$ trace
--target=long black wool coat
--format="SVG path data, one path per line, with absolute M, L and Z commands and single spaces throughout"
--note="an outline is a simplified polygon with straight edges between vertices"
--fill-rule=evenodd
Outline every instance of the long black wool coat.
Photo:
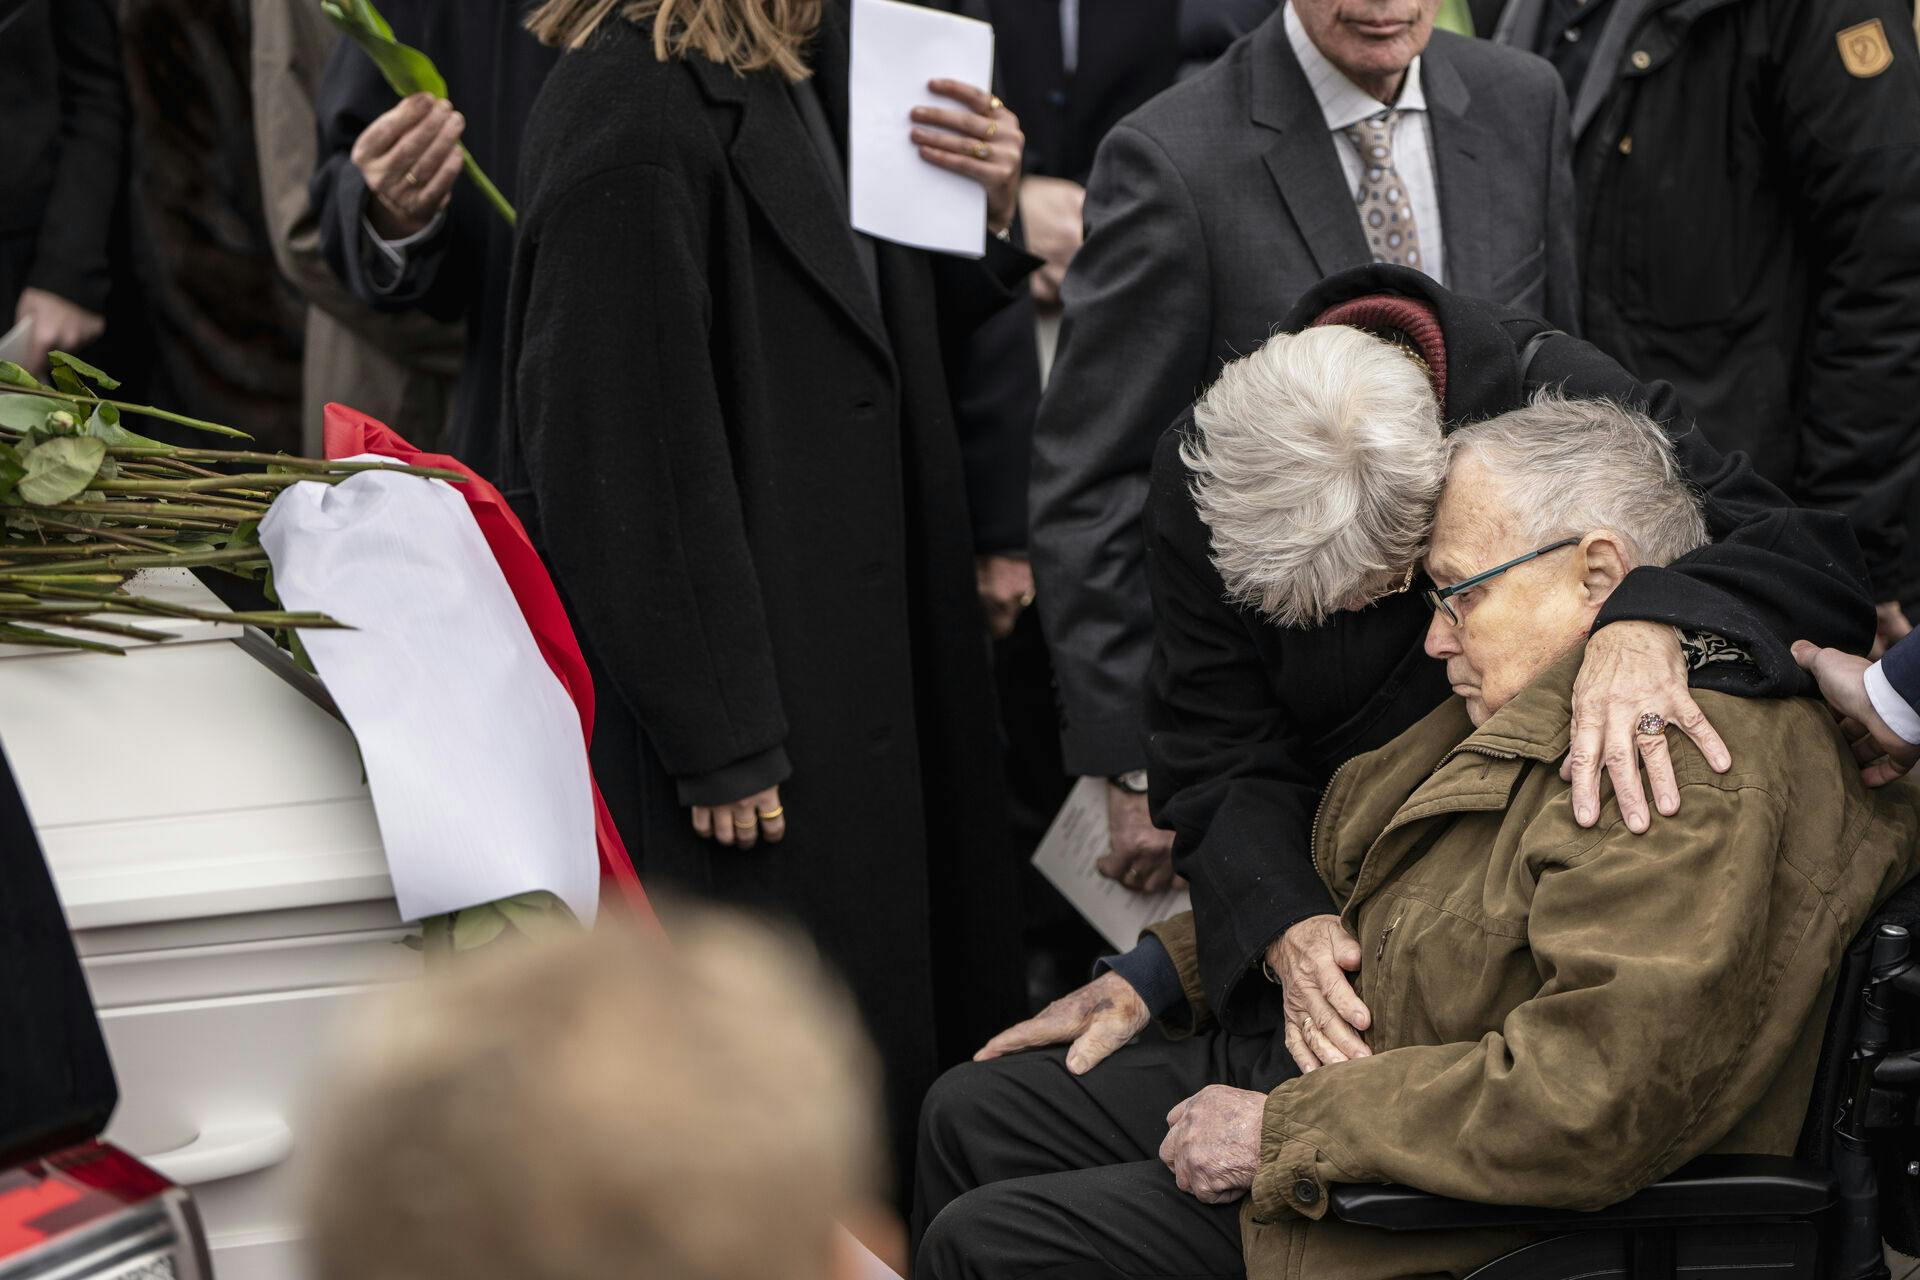
M 1005 298 L 1030 261 L 996 242 L 986 264 L 877 245 L 877 297 L 854 248 L 844 204 L 784 82 L 771 72 L 739 76 L 702 58 L 656 62 L 648 32 L 617 20 L 554 70 L 527 126 L 520 229 L 510 293 L 504 409 L 511 491 L 531 516 L 599 678 L 595 768 L 644 879 L 797 916 L 849 978 L 886 1059 L 898 1157 L 904 1161 L 918 1101 L 938 1067 L 967 1053 L 1020 1012 L 1011 859 L 1007 856 L 985 629 L 975 593 L 963 473 L 943 367 L 943 344 Z M 790 829 L 785 842 L 742 853 L 695 837 L 687 804 L 729 802 L 778 782 Z M 813 50 L 814 80 L 834 133 L 845 138 L 845 13 L 831 4 Z

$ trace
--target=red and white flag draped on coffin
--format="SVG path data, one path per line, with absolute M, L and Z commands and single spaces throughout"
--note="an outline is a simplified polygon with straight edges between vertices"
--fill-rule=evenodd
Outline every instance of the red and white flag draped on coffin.
M 369 471 L 334 486 L 292 485 L 263 520 L 260 532 L 283 605 L 324 610 L 355 630 L 304 632 L 303 642 L 360 743 L 402 914 L 417 919 L 542 888 L 555 894 L 586 922 L 595 918 L 602 878 L 612 880 L 625 910 L 650 920 L 651 910 L 586 761 L 594 717 L 594 692 L 581 651 L 549 575 L 521 524 L 496 489 L 452 457 L 421 452 L 381 423 L 337 403 L 326 408 L 325 445 L 329 459 L 372 457 L 462 472 L 464 485 Z

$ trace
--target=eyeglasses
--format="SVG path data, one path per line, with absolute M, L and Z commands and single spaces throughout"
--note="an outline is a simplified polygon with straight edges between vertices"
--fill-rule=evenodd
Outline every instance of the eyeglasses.
M 1432 609 L 1443 614 L 1456 626 L 1460 624 L 1460 618 L 1450 602 L 1451 598 L 1483 584 L 1511 569 L 1554 551 L 1579 544 L 1581 538 L 1565 538 L 1445 587 L 1425 589 L 1422 594 Z

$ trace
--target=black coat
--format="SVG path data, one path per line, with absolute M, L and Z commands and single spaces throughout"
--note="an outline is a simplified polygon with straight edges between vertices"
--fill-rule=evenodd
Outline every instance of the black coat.
M 119 37 L 112 0 L 0 0 L 0 120 L 6 121 L 6 144 L 0 153 L 0 331 L 11 328 L 17 296 L 27 286 L 43 289 L 96 313 L 105 311 L 109 288 L 109 239 L 124 183 L 128 107 L 118 57 Z
M 1644 378 L 1669 380 L 1716 445 L 1749 453 L 1758 471 L 1800 503 L 1842 511 L 1852 519 L 1882 601 L 1917 587 L 1903 508 L 1920 463 L 1920 66 L 1908 0 L 1606 0 L 1610 8 L 1584 27 L 1594 58 L 1572 107 L 1586 337 Z M 1513 0 L 1499 22 L 1498 38 L 1533 49 L 1544 0 Z M 1845 31 L 1886 53 L 1886 65 L 1848 68 L 1839 37 Z
M 1341 762 L 1390 741 L 1450 696 L 1443 665 L 1422 652 L 1430 610 L 1416 591 L 1401 593 L 1313 628 L 1281 628 L 1249 608 L 1228 605 L 1177 445 L 1193 423 L 1190 410 L 1160 439 L 1145 514 L 1148 571 L 1154 600 L 1154 651 L 1147 693 L 1155 821 L 1176 831 L 1175 864 L 1190 881 L 1209 1001 L 1233 1030 L 1265 1026 L 1278 1012 L 1278 988 L 1257 979 L 1264 947 L 1294 922 L 1335 909 L 1310 859 L 1311 826 L 1321 790 Z M 1665 567 L 1636 568 L 1607 601 L 1595 625 L 1641 618 L 1717 634 L 1747 649 L 1754 662 L 1709 665 L 1693 673 L 1695 685 L 1753 697 L 1802 693 L 1806 681 L 1787 649 L 1796 638 L 1861 651 L 1872 637 L 1873 616 L 1860 553 L 1842 516 L 1794 508 L 1739 454 L 1722 455 L 1686 418 L 1670 386 L 1641 383 L 1586 342 L 1560 334 L 1541 343 L 1522 377 L 1522 353 L 1546 324 L 1519 311 L 1460 297 L 1407 268 L 1371 266 L 1334 276 L 1303 298 L 1286 327 L 1296 331 L 1337 301 L 1385 291 L 1423 298 L 1433 305 L 1445 336 L 1448 374 L 1444 419 L 1461 424 L 1518 407 L 1540 386 L 1635 404 L 1668 428 L 1683 467 L 1702 492 L 1711 544 Z
M 362 301 L 389 312 L 419 309 L 439 319 L 466 321 L 467 343 L 447 440 L 440 446 L 492 480 L 499 479 L 500 375 L 513 230 L 467 177 L 457 179 L 442 230 L 409 254 L 407 270 L 391 290 L 378 289 L 367 265 L 375 250 L 362 225 L 369 192 L 349 154 L 366 125 L 398 102 L 370 59 L 350 40 L 338 42 L 316 93 L 319 163 L 311 188 L 325 257 L 342 282 Z M 427 53 L 447 80 L 449 99 L 467 120 L 463 141 L 488 176 L 514 204 L 523 130 L 530 109 L 557 55 L 534 39 L 522 26 L 529 4 L 522 0 L 451 4 L 428 0 L 390 0 L 381 7 L 398 39 Z M 340 388 L 338 398 L 351 401 L 353 388 Z
M 510 298 L 504 419 L 512 483 L 524 483 L 540 539 L 600 677 L 595 769 L 644 879 L 796 915 L 848 976 L 884 1051 L 903 1171 L 918 1101 L 939 1065 L 966 1055 L 1020 1011 L 1019 969 L 985 630 L 975 593 L 966 502 L 936 316 L 964 330 L 1005 297 L 1028 263 L 994 240 L 989 262 L 1009 269 L 999 281 L 979 264 L 877 243 L 878 300 L 858 260 L 844 207 L 785 84 L 771 71 L 741 76 L 699 57 L 657 63 L 647 33 L 615 20 L 584 49 L 561 60 L 529 121 L 521 227 Z M 694 836 L 687 804 L 733 801 L 778 782 L 791 829 L 783 844 L 738 853 Z M 845 137 L 845 13 L 829 5 L 813 56 L 819 96 L 836 133 Z

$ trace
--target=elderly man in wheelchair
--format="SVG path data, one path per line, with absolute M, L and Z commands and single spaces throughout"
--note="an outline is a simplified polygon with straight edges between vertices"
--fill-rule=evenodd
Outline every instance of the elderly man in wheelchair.
M 1414 1276 L 1868 1275 L 1881 1263 L 1867 1131 L 1899 1108 L 1884 1086 L 1920 1069 L 1888 1051 L 1887 995 L 1908 978 L 1900 930 L 1851 945 L 1914 869 L 1920 793 L 1901 783 L 1870 792 L 1826 709 L 1815 701 L 1699 697 L 1736 756 L 1732 771 L 1717 774 L 1676 731 L 1669 745 L 1685 803 L 1646 836 L 1629 833 L 1613 804 L 1591 828 L 1576 823 L 1558 765 L 1569 744 L 1569 694 L 1591 623 L 1606 597 L 1636 564 L 1665 564 L 1707 540 L 1698 503 L 1655 424 L 1609 402 L 1548 398 L 1453 433 L 1425 564 L 1433 613 L 1426 643 L 1457 695 L 1397 739 L 1343 767 L 1326 790 L 1314 828 L 1314 863 L 1363 949 L 1358 993 L 1372 1014 L 1366 1054 L 1298 1074 L 1275 1037 L 1215 1036 L 1201 1061 L 1159 1044 L 1077 1053 L 1069 1091 L 1061 1048 L 1016 1053 L 959 1067 L 936 1085 L 924 1112 L 920 1166 L 925 1224 L 917 1277 L 1251 1276 L 1265 1280 L 1378 1280 Z M 1180 970 L 1185 999 L 1170 1036 L 1208 1022 L 1189 916 L 1153 928 Z M 1116 974 L 1100 977 L 1101 1015 L 1131 1034 L 1147 1025 L 1146 1006 Z

